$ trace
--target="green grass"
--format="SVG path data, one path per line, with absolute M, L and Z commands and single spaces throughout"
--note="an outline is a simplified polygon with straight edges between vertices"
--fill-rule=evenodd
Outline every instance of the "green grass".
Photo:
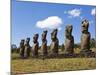
M 60 58 L 62 59 L 58 58 L 54 58 L 46 59 L 44 60 L 35 58 L 23 59 L 15 58 L 18 57 L 18 54 L 12 54 L 12 57 L 17 59 L 12 59 L 11 63 L 13 64 L 11 64 L 12 72 L 13 74 L 24 73 L 40 72 L 44 72 L 57 71 L 65 71 L 80 70 L 84 70 L 95 69 L 96 67 L 96 59 L 94 58 Z
M 65 71 L 80 70 L 86 70 L 95 69 L 96 67 L 96 59 L 94 58 L 51 58 L 43 60 L 44 59 L 38 58 L 31 58 L 31 57 L 27 59 L 21 59 L 19 58 L 19 54 L 15 53 L 12 53 L 12 57 L 11 55 L 12 59 L 11 64 L 12 74 L 26 73 L 30 73 L 43 72 L 59 71 Z M 79 48 L 75 48 L 77 49 L 74 49 L 74 53 L 80 53 L 80 49 Z M 93 50 L 93 52 L 96 52 L 96 49 L 94 48 L 90 50 Z M 59 50 L 60 52 L 60 53 L 62 52 L 63 54 L 63 51 Z M 40 51 L 39 51 L 40 53 L 42 52 Z

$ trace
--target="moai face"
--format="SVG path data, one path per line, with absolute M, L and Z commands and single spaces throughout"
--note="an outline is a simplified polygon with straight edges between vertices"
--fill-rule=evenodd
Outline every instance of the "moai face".
M 88 20 L 87 21 L 86 19 L 82 21 L 82 33 L 84 33 L 88 32 L 89 23 Z
M 33 38 L 33 42 L 36 43 L 37 43 L 37 42 L 39 35 L 37 34 L 35 34 Z
M 44 31 L 43 32 L 42 37 L 42 41 L 45 41 L 46 40 L 47 30 L 46 30 Z
M 66 37 L 68 37 L 72 35 L 72 29 L 73 29 L 72 25 L 67 25 L 66 28 L 65 33 Z
M 57 39 L 57 34 L 58 30 L 56 29 L 55 28 L 51 34 L 51 38 L 53 41 Z

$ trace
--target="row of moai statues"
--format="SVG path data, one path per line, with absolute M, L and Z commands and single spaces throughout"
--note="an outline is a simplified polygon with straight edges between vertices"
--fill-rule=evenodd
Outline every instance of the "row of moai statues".
M 34 43 L 31 49 L 30 50 L 30 45 L 29 44 L 30 38 L 27 38 L 26 41 L 22 40 L 21 39 L 20 48 L 20 53 L 21 57 L 29 57 L 30 55 L 30 51 L 32 51 L 32 56 L 38 56 L 39 44 L 38 39 L 39 35 L 37 34 L 35 34 L 33 38 L 33 43 Z M 88 19 L 87 21 L 86 19 L 82 21 L 82 26 L 81 24 L 82 29 L 81 44 L 81 52 L 79 53 L 84 54 L 89 54 L 87 53 L 91 52 L 90 47 L 90 38 L 91 36 L 89 32 L 88 33 L 89 24 Z M 71 25 L 67 25 L 65 29 L 65 42 L 64 46 L 65 48 L 65 52 L 66 50 L 68 54 L 73 54 L 74 52 L 74 38 L 72 34 L 73 26 Z M 58 30 L 56 29 L 54 29 L 51 34 L 51 38 L 52 42 L 51 41 L 50 49 L 52 52 L 52 54 L 57 55 L 59 50 L 59 41 L 57 37 L 57 34 Z M 41 37 L 42 41 L 41 50 L 45 56 L 48 55 L 47 44 L 47 39 L 46 38 L 47 34 L 47 30 L 43 31 L 42 35 L 42 39 Z M 25 45 L 24 43 L 25 41 Z

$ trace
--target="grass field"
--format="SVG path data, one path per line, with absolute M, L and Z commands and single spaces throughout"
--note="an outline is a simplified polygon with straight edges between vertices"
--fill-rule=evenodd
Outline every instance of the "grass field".
M 59 71 L 65 71 L 80 70 L 86 70 L 95 69 L 96 67 L 96 59 L 94 58 L 60 58 L 62 59 L 58 58 L 53 58 L 42 60 L 44 59 L 36 58 L 23 59 L 15 58 L 17 59 L 12 59 L 11 64 L 12 74 L 26 73 L 30 73 L 43 72 Z M 18 57 L 18 54 L 13 54 L 12 56 Z

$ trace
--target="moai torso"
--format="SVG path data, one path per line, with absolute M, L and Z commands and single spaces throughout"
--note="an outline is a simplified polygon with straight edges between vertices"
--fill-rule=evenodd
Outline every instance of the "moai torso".
M 24 46 L 24 41 L 26 40 L 22 39 L 20 43 L 20 56 L 23 57 L 24 57 L 24 51 L 25 47 Z
M 81 43 L 81 50 L 90 50 L 90 38 L 91 36 L 89 32 L 88 33 L 89 22 L 87 20 L 83 20 L 85 21 L 82 21 L 82 30 Z
M 47 31 L 43 31 L 42 36 L 42 40 L 41 51 L 43 51 L 43 55 L 47 55 L 48 54 L 47 49 L 47 41 L 46 37 L 47 35 Z
M 90 48 L 90 33 L 86 33 L 88 34 L 82 34 L 81 39 L 81 50 L 89 50 Z
M 65 52 L 66 50 L 68 54 L 73 54 L 74 50 L 74 37 L 72 35 L 72 29 L 73 29 L 71 25 L 67 25 L 69 26 L 66 26 L 65 35 Z
M 51 34 L 52 43 L 51 44 L 51 49 L 54 54 L 58 54 L 59 41 L 57 37 L 57 29 L 56 30 L 55 28 Z
M 33 56 L 37 56 L 38 54 L 39 45 L 38 40 L 38 36 L 40 35 L 36 34 L 35 34 L 33 38 L 33 43 L 34 43 L 32 47 L 32 54 Z
M 30 55 L 30 46 L 29 41 L 30 43 L 30 38 L 27 38 L 25 42 L 25 50 L 24 55 L 25 57 L 29 57 Z

